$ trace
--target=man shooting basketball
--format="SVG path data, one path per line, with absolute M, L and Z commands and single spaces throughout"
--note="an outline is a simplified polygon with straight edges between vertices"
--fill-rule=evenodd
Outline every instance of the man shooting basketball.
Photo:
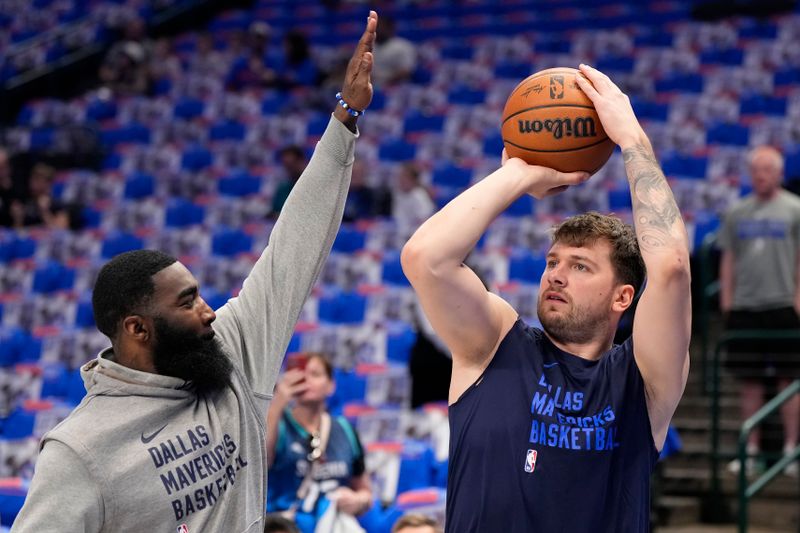
M 583 64 L 577 83 L 592 101 L 608 136 L 622 148 L 633 204 L 635 231 L 616 218 L 590 213 L 569 218 L 556 228 L 539 291 L 538 314 L 544 331 L 525 325 L 507 302 L 486 290 L 476 275 L 462 262 L 494 219 L 524 193 L 543 198 L 589 179 L 586 173 L 565 174 L 506 157 L 501 168 L 457 197 L 420 227 L 403 249 L 402 264 L 434 328 L 453 353 L 453 369 L 449 396 L 451 432 L 446 529 L 451 532 L 607 531 L 612 532 L 647 531 L 649 526 L 649 477 L 688 377 L 691 311 L 688 238 L 675 200 L 627 98 L 607 76 Z M 648 281 L 639 301 L 631 337 L 621 345 L 611 345 L 618 321 L 642 286 L 646 272 Z

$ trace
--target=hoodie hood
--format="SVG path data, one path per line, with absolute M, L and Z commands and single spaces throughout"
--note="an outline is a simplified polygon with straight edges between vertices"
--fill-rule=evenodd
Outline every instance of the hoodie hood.
M 81 367 L 80 372 L 88 396 L 139 396 L 175 399 L 185 398 L 194 395 L 189 382 L 179 378 L 135 370 L 119 364 L 109 359 L 113 350 L 109 348 L 99 353 L 97 357 Z

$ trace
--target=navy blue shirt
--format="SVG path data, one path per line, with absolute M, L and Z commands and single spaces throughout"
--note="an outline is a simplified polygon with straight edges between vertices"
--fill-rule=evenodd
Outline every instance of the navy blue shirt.
M 558 349 L 539 329 L 532 328 L 517 320 L 482 376 L 448 409 L 451 433 L 446 520 L 446 532 L 459 533 L 645 532 L 649 530 L 649 478 L 658 456 L 652 437 L 642 377 L 634 360 L 631 339 L 613 348 L 596 361 L 586 360 Z
M 307 456 L 311 450 L 309 433 L 302 427 L 292 415 L 290 410 L 286 408 L 279 423 L 274 464 L 268 471 L 267 512 L 288 510 L 296 500 L 297 491 L 306 474 L 310 465 Z M 318 497 L 332 491 L 341 486 L 349 486 L 352 478 L 362 475 L 365 470 L 363 449 L 354 428 L 347 420 L 341 417 L 332 417 L 330 434 L 325 453 L 314 476 L 314 483 L 307 497 L 315 500 L 308 503 L 312 509 L 316 507 Z

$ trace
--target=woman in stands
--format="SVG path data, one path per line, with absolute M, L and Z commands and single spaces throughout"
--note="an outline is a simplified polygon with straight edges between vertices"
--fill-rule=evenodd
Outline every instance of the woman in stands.
M 298 524 L 304 532 L 313 531 L 317 521 L 334 504 L 340 513 L 356 516 L 365 513 L 372 505 L 372 496 L 369 478 L 365 470 L 363 450 L 355 429 L 344 417 L 332 417 L 327 410 L 327 400 L 335 390 L 332 365 L 326 357 L 319 353 L 305 353 L 287 356 L 287 370 L 277 383 L 268 416 L 267 443 L 268 465 L 269 470 L 267 508 L 268 512 L 286 512 L 296 518 Z

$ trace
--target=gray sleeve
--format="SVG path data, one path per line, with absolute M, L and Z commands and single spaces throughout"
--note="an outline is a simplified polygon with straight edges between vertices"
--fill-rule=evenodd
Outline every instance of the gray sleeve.
M 67 446 L 57 441 L 48 441 L 42 450 L 36 462 L 35 471 L 25 502 L 11 529 L 11 533 L 79 533 L 92 533 L 101 531 L 104 518 L 104 506 L 100 492 L 86 467 L 75 452 Z
M 332 117 L 308 165 L 289 196 L 270 236 L 268 244 L 245 281 L 239 294 L 218 310 L 214 328 L 223 340 L 232 356 L 242 369 L 256 395 L 268 396 L 272 393 L 283 358 L 304 302 L 309 294 L 328 255 L 340 225 L 351 175 L 356 136 L 339 121 Z

